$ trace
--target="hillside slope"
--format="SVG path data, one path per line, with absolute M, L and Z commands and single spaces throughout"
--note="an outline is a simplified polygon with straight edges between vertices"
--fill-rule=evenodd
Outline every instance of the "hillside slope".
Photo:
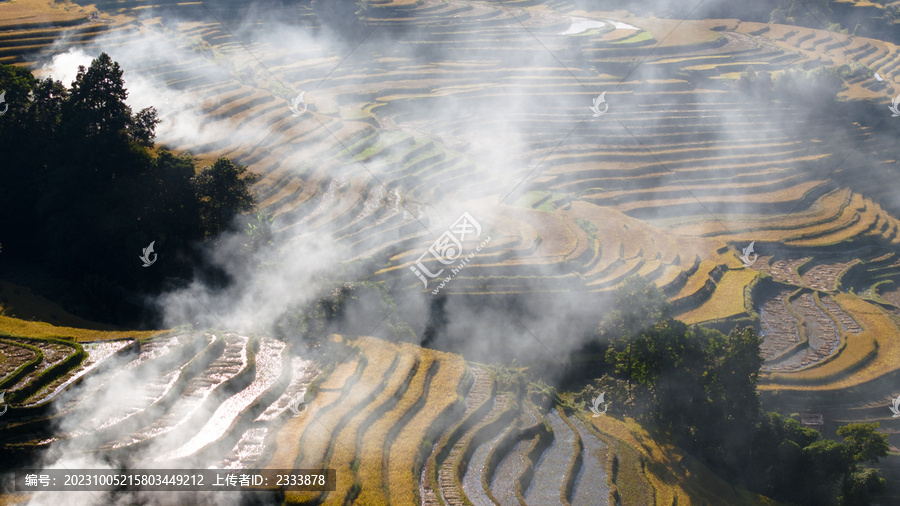
M 248 339 L 228 332 L 173 332 L 103 351 L 93 342 L 83 342 L 88 358 L 66 364 L 67 369 L 49 390 L 24 389 L 64 356 L 62 342 L 26 335 L 2 337 L 2 364 L 10 405 L 0 428 L 0 439 L 12 465 L 43 448 L 76 449 L 114 458 L 129 451 L 135 465 L 210 466 L 233 468 L 336 468 L 338 488 L 330 492 L 290 492 L 282 496 L 288 503 L 305 502 L 376 504 L 478 504 L 491 497 L 504 503 L 522 498 L 528 503 L 620 504 L 774 504 L 764 498 L 730 487 L 701 465 L 686 458 L 674 448 L 658 444 L 633 422 L 606 417 L 598 419 L 562 406 L 539 407 L 511 392 L 499 391 L 492 372 L 482 366 L 466 363 L 461 356 L 369 337 L 347 340 L 334 336 L 335 359 L 321 372 L 288 344 L 264 337 Z M 117 399 L 116 383 L 139 377 L 144 395 Z M 39 366 L 16 381 L 8 372 L 35 357 L 14 350 L 39 350 Z M 211 406 L 201 411 L 189 409 L 196 398 Z M 304 399 L 298 415 L 291 408 L 299 397 Z M 100 381 L 76 381 L 87 373 Z M 23 496 L 6 496 L 3 500 L 18 501 Z M 217 433 L 216 425 L 230 428 Z

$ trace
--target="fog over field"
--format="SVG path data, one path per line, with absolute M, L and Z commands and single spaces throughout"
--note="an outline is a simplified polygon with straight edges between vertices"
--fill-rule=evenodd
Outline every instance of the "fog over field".
M 60 81 L 73 98 L 102 53 L 120 66 L 131 114 L 156 108 L 155 139 L 121 150 L 97 142 L 96 165 L 139 159 L 147 168 L 116 167 L 99 185 L 130 184 L 110 198 L 76 185 L 80 175 L 54 176 L 93 157 L 72 151 L 42 161 L 33 218 L 8 189 L 0 193 L 0 246 L 0 386 L 11 411 L 0 419 L 0 442 L 10 457 L 2 476 L 2 499 L 37 504 L 556 504 L 813 504 L 887 504 L 900 499 L 896 379 L 900 378 L 900 189 L 897 175 L 900 60 L 893 5 L 823 2 L 658 2 L 470 0 L 171 3 L 139 0 L 39 7 L 15 0 L 0 12 L 0 62 Z M 13 470 L 44 467 L 75 469 L 336 469 L 335 489 L 222 492 L 22 492 L 13 486 Z M 0 119 L 1 148 L 14 150 L 35 117 L 70 117 L 58 91 L 27 100 L 11 70 L 2 69 L 10 115 Z M 200 185 L 202 171 L 226 158 L 247 170 L 252 207 L 228 201 L 238 184 Z M 874 422 L 887 450 L 864 454 L 842 427 Z M 226 223 L 182 239 L 196 209 L 202 225 L 226 215 Z M 78 194 L 85 209 L 52 212 L 65 193 Z M 195 171 L 162 160 L 164 149 L 193 162 Z M 12 182 L 26 162 L 19 154 L 2 172 Z M 186 190 L 156 184 L 181 169 Z M 118 205 L 94 214 L 91 201 Z M 68 243 L 76 260 L 64 275 Z M 105 99 L 84 110 L 113 110 Z
M 414 102 L 403 111 L 423 133 L 461 146 L 477 170 L 462 181 L 442 181 L 424 190 L 427 200 L 424 209 L 400 205 L 402 211 L 421 225 L 419 236 L 436 238 L 465 210 L 465 201 L 486 198 L 478 207 L 477 220 L 492 223 L 493 207 L 527 191 L 529 180 L 541 174 L 541 160 L 546 153 L 567 148 L 564 144 L 553 146 L 535 139 L 530 124 L 543 116 L 552 117 L 558 131 L 584 128 L 581 123 L 590 119 L 589 102 L 534 89 L 547 67 L 560 66 L 553 54 L 541 48 L 541 42 L 522 29 L 523 34 L 511 34 L 510 40 L 525 47 L 516 48 L 514 61 L 502 61 L 500 69 L 488 69 L 487 76 L 498 75 L 497 92 L 472 104 L 464 98 L 438 93 Z M 265 332 L 287 308 L 310 300 L 328 286 L 314 283 L 313 276 L 335 274 L 339 260 L 355 259 L 367 252 L 339 244 L 329 223 L 313 227 L 281 222 L 276 215 L 274 243 L 249 260 L 231 254 L 241 246 L 241 234 L 224 238 L 207 253 L 230 274 L 236 283 L 225 291 L 210 290 L 201 283 L 161 296 L 168 327 L 190 321 L 201 327 L 224 325 L 227 329 Z M 69 85 L 77 68 L 105 51 L 124 67 L 131 108 L 157 107 L 163 120 L 157 130 L 157 141 L 173 148 L 215 145 L 229 147 L 225 152 L 247 150 L 238 161 L 265 156 L 266 140 L 288 135 L 293 122 L 263 123 L 238 116 L 204 113 L 215 105 L 201 92 L 170 87 L 153 69 L 180 66 L 196 56 L 170 38 L 148 31 L 123 44 L 98 38 L 88 46 L 53 55 L 41 70 Z M 374 52 L 391 54 L 391 58 L 419 66 L 470 59 L 465 52 L 425 49 L 400 42 L 377 24 L 362 31 L 369 37 L 356 37 L 352 49 L 347 39 L 327 29 L 315 30 L 298 23 L 293 25 L 273 19 L 227 27 L 239 41 L 250 41 L 262 54 L 244 51 L 226 55 L 204 72 L 205 79 L 227 78 L 229 70 L 251 67 L 265 78 L 305 91 L 306 100 L 315 105 L 335 100 L 328 91 L 318 88 L 345 86 L 335 78 L 326 77 L 329 70 L 347 76 L 342 80 L 364 80 L 361 87 L 350 92 L 356 96 L 368 96 L 364 78 Z M 486 311 L 457 305 L 449 322 L 463 327 L 448 329 L 448 336 L 473 333 L 486 336 L 504 335 L 505 339 L 472 339 L 470 344 L 489 356 L 484 343 L 497 349 L 531 349 L 531 354 L 546 353 L 549 342 L 565 345 L 553 354 L 563 358 L 580 336 L 558 336 L 556 330 L 580 312 L 596 320 L 600 307 L 581 307 L 580 297 L 561 293 L 530 298 L 527 285 L 520 303 L 528 307 L 510 321 L 502 307 Z M 308 114 L 302 119 L 317 131 L 321 146 L 295 145 L 279 147 L 279 156 L 305 165 L 283 164 L 298 180 L 310 176 L 312 163 L 326 163 L 330 181 L 368 175 L 367 191 L 390 191 L 389 162 L 362 163 L 354 160 L 318 117 Z M 265 66 L 268 50 L 277 51 L 279 61 L 331 59 L 303 72 L 304 79 L 290 80 L 274 64 L 271 71 L 254 62 L 259 57 Z M 433 296 L 424 292 L 404 300 L 404 306 L 418 308 L 410 313 L 425 312 Z M 373 274 L 362 268 L 340 273 L 345 279 L 361 279 Z M 482 36 L 477 32 L 453 37 L 453 42 L 464 45 Z M 572 274 L 564 267 L 549 265 L 540 269 L 552 275 Z M 407 275 L 396 281 L 398 295 L 416 278 Z M 638 143 L 619 127 L 617 140 L 635 147 Z M 389 244 L 404 237 L 390 231 L 379 239 Z M 422 29 L 401 34 L 406 38 L 429 37 Z M 251 268 L 262 263 L 278 267 L 260 272 Z M 538 333 L 548 341 L 543 348 L 534 346 Z M 328 64 L 340 61 L 342 52 L 351 54 L 334 70 Z M 632 100 L 625 96 L 615 104 L 625 109 Z M 579 92 L 590 93 L 594 90 L 576 82 Z M 484 49 L 471 50 L 473 59 L 483 55 Z M 557 68 L 551 74 L 569 73 L 566 68 Z M 516 75 L 503 69 L 520 66 Z M 523 318 L 516 327 L 509 330 L 509 324 Z M 166 18 L 166 26 L 180 22 Z M 581 76 L 586 82 L 597 77 Z

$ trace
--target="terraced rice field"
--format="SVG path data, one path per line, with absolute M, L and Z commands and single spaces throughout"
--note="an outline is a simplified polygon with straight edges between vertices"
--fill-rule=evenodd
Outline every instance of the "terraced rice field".
M 575 420 L 574 425 L 584 448 L 581 467 L 574 482 L 572 504 L 592 503 L 603 504 L 609 504 L 603 499 L 610 497 L 609 477 L 607 473 L 608 447 L 600 438 L 590 432 L 581 420 Z
M 465 362 L 461 356 L 367 336 L 350 340 L 333 335 L 329 356 L 340 357 L 324 365 L 297 355 L 298 346 L 266 337 L 251 337 L 225 332 L 170 332 L 137 342 L 88 343 L 84 347 L 105 350 L 106 359 L 81 382 L 70 382 L 54 393 L 42 410 L 12 404 L 0 424 L 0 445 L 15 463 L 42 451 L 95 457 L 97 465 L 123 457 L 134 466 L 207 466 L 231 468 L 342 468 L 335 490 L 315 493 L 272 490 L 259 498 L 266 501 L 381 504 L 397 494 L 399 504 L 494 504 L 492 499 L 511 504 L 647 504 L 651 497 L 680 497 L 683 502 L 709 500 L 686 495 L 669 473 L 680 472 L 653 440 L 630 421 L 601 417 L 566 406 L 538 405 L 516 393 L 501 390 L 494 375 L 483 366 Z M 706 477 L 706 486 L 720 487 L 716 478 Z M 27 339 L 50 349 L 56 343 Z M 663 464 L 644 468 L 642 458 Z M 83 366 L 76 366 L 67 375 L 75 376 Z M 305 408 L 294 412 L 300 397 Z M 188 409 L 204 402 L 208 409 Z M 33 359 L 33 354 L 21 354 L 21 360 Z M 692 473 L 710 473 L 694 466 Z M 323 429 L 333 436 L 319 438 Z M 181 426 L 176 435 L 169 428 Z M 12 335 L 7 340 L 26 340 Z
M 274 11 L 298 38 L 269 37 L 261 14 L 242 5 L 112 0 L 95 3 L 101 19 L 88 18 L 93 8 L 64 3 L 0 28 L 0 62 L 26 66 L 41 63 L 44 51 L 107 50 L 172 98 L 160 104 L 160 142 L 205 161 L 225 154 L 262 177 L 253 190 L 288 242 L 326 236 L 345 259 L 373 267 L 364 276 L 403 292 L 428 294 L 441 280 L 420 281 L 409 269 L 463 210 L 480 222 L 482 235 L 460 242 L 467 254 L 489 235 L 490 241 L 442 293 L 454 297 L 581 291 L 587 298 L 613 289 L 634 273 L 649 277 L 669 296 L 678 316 L 692 323 L 751 324 L 764 334 L 762 390 L 794 397 L 790 410 L 827 410 L 844 420 L 869 419 L 870 413 L 843 411 L 825 396 L 802 398 L 807 391 L 853 393 L 874 410 L 889 394 L 866 386 L 898 375 L 900 297 L 897 250 L 900 240 L 894 166 L 897 156 L 887 105 L 900 87 L 900 48 L 890 42 L 793 26 L 720 20 L 671 20 L 578 9 L 569 2 L 386 1 L 371 4 L 358 21 L 372 36 L 345 47 L 313 35 L 321 28 L 312 10 L 300 6 Z M 274 339 L 213 333 L 169 336 L 142 342 L 136 356 L 90 344 L 0 337 L 0 372 L 10 408 L 0 432 L 4 446 L 17 454 L 52 444 L 84 445 L 103 455 L 164 449 L 153 458 L 176 462 L 197 457 L 227 467 L 340 467 L 337 491 L 287 494 L 286 501 L 452 504 L 551 500 L 548 465 L 568 460 L 559 502 L 643 501 L 663 486 L 647 476 L 618 486 L 607 465 L 617 455 L 621 477 L 645 476 L 622 445 L 572 413 L 533 415 L 537 408 L 496 389 L 488 375 L 454 355 L 369 338 L 311 389 L 317 366 Z M 883 83 L 866 73 L 846 79 L 837 104 L 809 108 L 798 101 L 749 97 L 736 91 L 735 80 L 745 69 L 781 74 L 790 69 L 825 69 L 855 63 L 880 73 Z M 127 403 L 109 404 L 117 386 L 138 375 L 145 380 Z M 104 382 L 83 381 L 108 362 L 122 365 Z M 591 101 L 604 91 L 610 109 L 599 118 L 590 114 Z M 300 90 L 311 107 L 298 118 L 287 107 Z M 737 257 L 751 241 L 759 256 L 748 269 Z M 421 265 L 436 273 L 444 264 L 427 254 Z M 300 396 L 309 410 L 295 418 L 290 408 Z M 896 422 L 885 418 L 883 428 L 900 433 Z M 509 436 L 510 427 L 538 427 Z M 155 48 L 133 58 L 135 46 Z
M 530 504 L 561 504 L 560 497 L 566 493 L 558 474 L 558 470 L 567 468 L 575 453 L 576 434 L 555 411 L 551 411 L 546 417 L 551 427 L 554 437 L 550 447 L 543 453 L 535 466 L 535 470 L 532 482 L 525 494 L 525 501 Z M 608 495 L 601 492 L 594 497 L 604 497 Z
M 482 463 L 481 466 L 466 467 L 465 475 L 462 480 L 462 484 L 463 492 L 469 501 L 477 505 L 487 505 L 494 504 L 487 493 L 482 481 L 483 470 L 483 463 L 495 445 L 503 435 L 502 432 L 492 439 L 480 445 L 474 452 L 473 459 L 476 463 Z
M 760 315 L 763 326 L 763 333 L 764 341 L 761 347 L 761 353 L 764 359 L 768 360 L 779 356 L 801 342 L 796 318 L 790 311 L 785 303 L 788 296 L 791 292 L 783 289 L 777 296 L 767 301 L 765 306 L 760 309 Z
M 193 144 L 172 136 L 165 140 L 203 159 L 225 153 L 264 176 L 257 187 L 263 205 L 277 216 L 282 230 L 336 229 L 335 238 L 361 258 L 384 258 L 387 262 L 372 278 L 416 286 L 407 270 L 428 243 L 426 230 L 415 227 L 417 219 L 429 219 L 428 229 L 438 229 L 449 218 L 444 195 L 465 196 L 455 207 L 468 209 L 501 233 L 455 281 L 448 294 L 476 294 L 491 285 L 498 292 L 526 291 L 534 281 L 556 291 L 572 281 L 545 266 L 572 265 L 589 290 L 608 290 L 635 272 L 647 275 L 696 307 L 708 297 L 708 270 L 691 271 L 697 257 L 721 268 L 735 265 L 722 248 L 745 237 L 809 245 L 824 244 L 865 233 L 896 240 L 896 221 L 865 196 L 848 190 L 844 195 L 851 203 L 841 213 L 821 190 L 829 183 L 812 175 L 855 142 L 869 142 L 865 132 L 812 151 L 828 137 L 824 126 L 787 104 L 752 104 L 708 82 L 737 68 L 780 69 L 806 62 L 826 65 L 789 42 L 803 36 L 754 35 L 760 28 L 746 23 L 712 31 L 724 23 L 685 21 L 672 34 L 664 20 L 571 16 L 565 3 L 538 10 L 516 3 L 424 2 L 414 5 L 389 3 L 369 9 L 367 21 L 396 37 L 396 48 L 371 59 L 365 44 L 306 96 L 316 109 L 302 120 L 292 120 L 283 96 L 272 95 L 275 83 L 298 89 L 308 88 L 327 67 L 324 60 L 299 60 L 253 32 L 242 43 L 262 65 L 222 64 L 222 56 L 250 57 L 216 21 L 169 27 L 163 17 L 145 22 L 140 28 L 109 25 L 123 34 L 103 41 L 112 48 L 128 46 L 128 36 L 143 34 L 162 47 L 178 48 L 190 38 L 198 49 L 179 62 L 147 68 L 148 75 L 183 91 L 202 90 L 204 100 L 191 111 L 160 109 L 173 123 L 193 111 L 210 117 L 209 128 L 229 128 L 237 141 L 224 148 L 217 143 Z M 496 177 L 483 171 L 493 124 L 514 124 L 521 149 L 515 163 L 544 160 L 522 189 L 553 195 L 530 203 L 508 197 L 499 207 L 485 207 L 486 188 L 512 186 L 530 172 L 524 168 Z M 510 115 L 489 104 L 499 89 L 533 102 L 550 93 L 562 98 L 552 107 Z M 775 209 L 822 209 L 816 213 L 793 213 L 791 229 L 765 230 L 754 216 L 775 204 Z M 595 91 L 608 88 L 613 112 L 602 120 L 581 122 Z M 99 3 L 97 8 L 124 19 L 153 2 Z M 405 53 L 440 42 L 447 53 L 436 66 Z M 455 118 L 419 118 L 419 110 L 441 110 L 447 105 L 466 112 Z M 546 47 L 531 65 L 517 66 L 522 49 L 538 48 L 534 36 Z M 575 224 L 581 218 L 602 227 L 595 243 Z M 622 83 L 630 58 L 647 56 L 642 65 Z M 633 37 L 646 33 L 650 48 L 664 38 L 663 50 L 652 52 Z M 778 126 L 765 122 L 774 105 L 784 122 Z M 754 134 L 737 140 L 727 133 L 748 127 Z M 738 202 L 745 204 L 741 215 L 721 215 Z M 709 81 L 695 82 L 684 77 L 692 72 L 711 76 Z M 314 22 L 313 14 L 299 9 L 298 22 Z M 455 50 L 472 55 L 460 63 L 451 59 Z M 14 54 L 24 65 L 32 53 L 20 51 Z M 276 126 L 263 136 L 254 133 L 261 125 Z M 194 11 L 197 7 L 166 5 L 166 9 Z M 667 79 L 643 79 L 651 70 Z M 399 26 L 417 28 L 397 34 Z M 536 272 L 536 279 L 516 277 Z M 519 76 L 508 82 L 498 76 Z
M 491 485 L 491 490 L 493 498 L 502 505 L 511 505 L 517 503 L 516 497 L 515 482 L 516 478 L 526 464 L 526 454 L 529 448 L 535 442 L 532 440 L 523 440 L 515 444 L 512 449 L 503 459 L 497 467 L 492 478 Z
M 325 503 L 341 503 L 347 499 L 383 501 L 389 496 L 401 496 L 397 503 L 451 504 L 484 503 L 492 496 L 503 504 L 517 504 L 520 496 L 530 504 L 581 504 L 581 497 L 591 497 L 592 504 L 605 502 L 610 490 L 606 468 L 607 449 L 602 433 L 590 432 L 574 413 L 536 407 L 530 401 L 497 390 L 493 375 L 481 367 L 467 365 L 459 355 L 433 351 L 406 344 L 397 345 L 372 337 L 349 341 L 344 360 L 333 365 L 326 376 L 280 341 L 232 334 L 194 333 L 164 335 L 138 344 L 113 342 L 95 346 L 116 363 L 93 375 L 99 380 L 66 385 L 51 397 L 58 409 L 39 412 L 13 404 L 0 426 L 0 442 L 10 455 L 22 457 L 42 447 L 76 449 L 98 456 L 128 455 L 137 464 L 174 466 L 199 463 L 235 469 L 292 466 L 298 468 L 342 468 L 335 491 L 311 493 L 286 492 L 282 497 L 290 503 L 317 497 Z M 287 397 L 304 391 L 307 409 L 296 415 L 288 406 Z M 135 391 L 129 403 L 108 403 L 123 385 Z M 208 410 L 198 408 L 211 399 L 217 400 Z M 525 460 L 534 473 L 522 474 Z M 135 385 L 136 374 L 143 378 L 144 386 Z M 134 347 L 134 351 L 123 353 L 124 343 Z M 315 393 L 306 390 L 315 378 Z M 22 361 L 34 356 L 21 354 Z
M 804 64 L 817 68 L 844 62 L 861 47 L 867 63 L 891 54 L 888 43 L 856 37 L 848 47 L 832 48 L 819 41 L 847 38 L 811 29 L 791 29 L 712 20 L 683 22 L 672 34 L 665 20 L 574 15 L 560 2 L 539 11 L 513 1 L 495 5 L 476 2 L 424 2 L 414 5 L 388 3 L 369 9 L 366 21 L 395 37 L 397 49 L 370 59 L 371 46 L 364 45 L 307 95 L 315 109 L 303 120 L 292 120 L 283 96 L 272 94 L 276 84 L 304 90 L 327 68 L 324 60 L 297 60 L 259 34 L 248 33 L 242 48 L 218 22 L 197 22 L 169 27 L 164 16 L 137 25 L 102 25 L 122 35 L 103 38 L 104 47 L 126 49 L 130 37 L 144 36 L 161 47 L 175 50 L 191 39 L 195 48 L 178 61 L 144 68 L 141 72 L 186 94 L 202 90 L 203 101 L 184 110 L 157 104 L 172 124 L 196 112 L 209 117 L 208 127 L 232 130 L 234 143 L 190 143 L 186 137 L 163 135 L 168 143 L 204 159 L 226 153 L 263 176 L 257 188 L 263 205 L 277 216 L 282 230 L 336 229 L 336 240 L 362 258 L 384 258 L 388 264 L 374 273 L 374 280 L 396 280 L 411 288 L 418 282 L 407 271 L 427 243 L 426 230 L 412 226 L 426 216 L 435 230 L 448 218 L 444 195 L 467 196 L 454 207 L 469 209 L 502 234 L 455 281 L 451 293 L 475 293 L 488 284 L 506 292 L 528 290 L 528 280 L 513 277 L 537 271 L 537 280 L 553 288 L 571 281 L 537 266 L 572 265 L 589 290 L 608 290 L 635 272 L 652 278 L 695 306 L 707 299 L 708 270 L 691 271 L 696 257 L 723 268 L 735 266 L 724 246 L 746 239 L 812 247 L 867 235 L 897 243 L 897 221 L 872 198 L 851 187 L 839 193 L 846 202 L 834 202 L 826 180 L 814 176 L 853 146 L 875 153 L 878 140 L 864 129 L 845 139 L 830 139 L 825 124 L 786 103 L 750 103 L 715 83 L 739 68 L 778 70 Z M 515 163 L 542 160 L 538 171 L 525 178 L 524 190 L 553 196 L 531 202 L 508 198 L 498 207 L 484 208 L 492 182 L 521 181 L 530 171 L 524 168 L 496 177 L 483 171 L 492 125 L 514 124 L 520 149 Z M 561 98 L 555 106 L 511 115 L 487 103 L 500 89 L 534 103 L 551 93 Z M 608 87 L 614 112 L 600 120 L 583 122 L 591 96 Z M 154 2 L 98 3 L 97 8 L 122 21 Z M 440 42 L 447 53 L 436 66 L 406 53 Z M 21 48 L 9 46 L 10 58 L 27 65 L 42 46 Z M 447 105 L 467 112 L 455 118 L 423 118 L 417 111 L 441 110 Z M 522 49 L 537 47 L 536 37 L 545 48 L 531 65 L 517 66 Z M 579 218 L 603 226 L 595 243 L 575 223 Z M 645 33 L 651 47 L 666 39 L 658 52 L 630 39 Z M 245 60 L 252 54 L 261 64 L 222 63 L 224 56 Z M 197 6 L 166 4 L 166 10 L 194 12 Z M 298 23 L 314 22 L 311 12 L 297 9 Z M 629 58 L 645 57 L 641 66 L 629 74 Z M 451 55 L 464 49 L 471 57 L 455 63 Z M 741 203 L 741 214 L 728 214 L 729 207 Z M 666 79 L 648 79 L 643 73 L 662 73 Z M 892 70 L 880 69 L 887 82 L 893 82 Z M 738 139 L 729 133 L 753 129 Z M 777 221 L 771 214 L 780 210 L 787 214 Z M 777 111 L 779 124 L 766 120 Z M 697 82 L 687 75 L 710 76 Z M 396 34 L 399 26 L 417 28 Z M 508 82 L 499 76 L 519 76 Z

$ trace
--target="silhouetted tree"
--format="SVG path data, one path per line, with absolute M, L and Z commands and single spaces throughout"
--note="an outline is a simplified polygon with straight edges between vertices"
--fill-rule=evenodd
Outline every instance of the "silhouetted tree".
M 7 245 L 9 254 L 14 258 L 29 257 L 28 249 L 34 244 L 34 232 L 40 221 L 34 211 L 34 205 L 40 194 L 40 189 L 50 160 L 46 149 L 40 149 L 40 143 L 54 143 L 53 126 L 57 119 L 45 112 L 46 108 L 32 103 L 28 98 L 31 91 L 36 103 L 43 104 L 47 97 L 37 91 L 38 82 L 26 69 L 4 65 L 0 67 L 0 88 L 4 101 L 0 106 L 5 112 L 0 118 L 0 151 L 3 157 L 2 181 L 0 185 L 0 219 L 4 220 L 0 231 L 0 240 Z
M 125 132 L 132 119 L 130 107 L 125 102 L 128 95 L 124 85 L 123 72 L 118 63 L 113 61 L 106 53 L 102 53 L 89 67 L 79 66 L 76 77 L 71 86 L 70 95 L 63 112 L 66 126 L 74 134 L 80 134 L 83 138 L 90 140 L 95 137 L 107 137 Z
M 78 72 L 70 90 L 54 80 L 37 81 L 25 70 L 0 64 L 0 87 L 9 106 L 0 123 L 0 149 L 5 154 L 3 183 L 0 187 L 0 239 L 18 261 L 39 260 L 58 276 L 79 306 L 71 309 L 101 320 L 129 314 L 122 301 L 127 299 L 127 289 L 154 291 L 167 276 L 189 276 L 200 257 L 194 244 L 223 231 L 237 214 L 251 209 L 253 202 L 250 186 L 257 178 L 224 158 L 199 175 L 190 156 L 179 157 L 163 150 L 155 157 L 150 153 L 159 119 L 155 108 L 149 107 L 134 114 L 126 102 L 128 96 L 121 67 L 104 53 Z M 152 241 L 156 241 L 156 251 L 168 261 L 155 264 L 152 270 L 141 270 L 138 253 Z
M 226 158 L 220 158 L 212 165 L 204 169 L 194 177 L 193 182 L 195 193 L 200 209 L 200 220 L 203 231 L 206 236 L 215 235 L 222 231 L 236 215 L 252 208 L 254 203 L 250 186 L 258 180 L 258 176 L 247 172 L 246 166 L 238 165 Z

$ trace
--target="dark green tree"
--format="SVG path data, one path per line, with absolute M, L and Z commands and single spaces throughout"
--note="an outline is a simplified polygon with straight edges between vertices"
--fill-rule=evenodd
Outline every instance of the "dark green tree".
M 258 176 L 248 172 L 246 166 L 239 165 L 226 158 L 220 158 L 212 165 L 202 170 L 193 180 L 193 184 L 196 198 L 199 203 L 200 218 L 201 226 L 206 236 L 216 235 L 225 229 L 231 220 L 240 213 L 252 209 L 254 202 L 250 186 L 258 180 Z
M 727 335 L 701 326 L 690 326 L 668 317 L 668 304 L 654 285 L 640 278 L 634 278 L 618 290 L 615 310 L 601 323 L 599 335 L 609 336 L 604 373 L 575 397 L 577 402 L 588 402 L 601 392 L 606 392 L 611 415 L 622 414 L 632 416 L 662 437 L 669 438 L 723 475 L 753 490 L 796 505 L 864 504 L 884 489 L 879 475 L 857 468 L 861 462 L 874 462 L 888 453 L 886 436 L 877 432 L 878 424 L 852 424 L 837 430 L 845 441 L 822 440 L 818 432 L 803 427 L 795 420 L 773 413 L 763 414 L 756 389 L 762 360 L 759 351 L 761 340 L 752 328 L 734 329 Z
M 888 441 L 887 436 L 876 431 L 881 425 L 877 422 L 872 423 L 860 423 L 850 424 L 840 427 L 837 431 L 837 435 L 842 437 L 850 452 L 850 454 L 855 462 L 862 463 L 867 462 L 871 464 L 877 463 L 880 458 L 887 457 L 890 447 Z
M 639 276 L 633 276 L 626 279 L 622 286 L 617 288 L 614 295 L 615 307 L 603 320 L 599 328 L 599 339 L 623 338 L 635 335 L 644 329 L 652 327 L 659 322 L 668 318 L 670 314 L 670 305 L 667 298 L 656 285 Z
M 153 198 L 148 202 L 147 217 L 155 216 L 161 228 L 174 238 L 180 237 L 184 246 L 202 236 L 199 218 L 199 203 L 194 192 L 193 179 L 197 173 L 195 165 L 189 154 L 178 156 L 163 148 L 159 153 L 153 163 L 149 175 L 153 190 L 151 194 Z
M 816 431 L 803 427 L 796 420 L 783 417 L 776 413 L 765 413 L 758 426 L 751 436 L 751 441 L 743 469 L 743 480 L 749 489 L 774 497 L 782 497 L 796 486 L 795 482 L 797 478 L 793 473 L 802 467 L 802 449 L 816 441 L 820 436 Z
M 761 407 L 757 390 L 759 371 L 763 361 L 758 350 L 762 340 L 752 328 L 733 329 L 728 336 L 712 334 L 708 337 L 708 345 L 705 355 L 710 364 L 707 370 L 709 377 L 707 392 L 713 412 L 709 418 L 717 421 L 722 430 L 715 432 L 729 435 L 721 440 L 722 461 L 731 461 L 730 467 L 737 470 L 740 466 L 737 460 L 746 458 L 752 435 L 761 418 Z
M 842 506 L 863 506 L 871 504 L 875 501 L 878 495 L 885 493 L 887 486 L 886 481 L 877 470 L 871 469 L 864 469 L 852 472 L 844 481 L 843 487 Z
M 199 176 L 189 156 L 176 156 L 164 150 L 154 157 L 151 151 L 159 121 L 155 108 L 146 108 L 134 115 L 126 102 L 128 96 L 121 67 L 104 52 L 87 67 L 81 67 L 69 90 L 56 81 L 34 79 L 27 70 L 0 64 L 0 94 L 5 90 L 0 121 L 0 148 L 5 154 L 4 184 L 0 186 L 0 217 L 6 225 L 0 229 L 0 238 L 10 259 L 25 264 L 36 262 L 59 278 L 60 300 L 76 313 L 106 322 L 129 313 L 121 304 L 129 290 L 155 291 L 166 277 L 188 277 L 195 270 L 203 272 L 196 243 L 223 230 L 233 215 L 251 209 L 253 201 L 249 188 L 256 176 L 242 174 L 247 170 L 223 158 Z M 143 270 L 137 256 L 152 240 L 162 260 L 151 269 Z
M 161 121 L 158 116 L 158 112 L 154 106 L 143 109 L 133 116 L 128 129 L 131 139 L 135 142 L 146 147 L 152 147 L 155 136 L 155 128 Z
M 618 407 L 625 413 L 649 423 L 674 437 L 678 443 L 711 464 L 724 464 L 735 459 L 734 455 L 745 454 L 753 429 L 759 420 L 760 406 L 756 391 L 759 368 L 762 362 L 759 353 L 760 340 L 752 328 L 735 329 L 727 337 L 718 331 L 698 326 L 690 326 L 668 317 L 669 307 L 664 295 L 655 285 L 641 278 L 631 278 L 616 293 L 615 308 L 600 325 L 600 335 L 611 336 L 606 353 L 606 362 L 614 374 L 607 383 Z M 616 379 L 623 381 L 626 385 L 616 385 Z M 716 426 L 721 430 L 711 431 L 707 428 Z
M 52 161 L 48 154 L 47 145 L 53 146 L 57 139 L 53 134 L 58 118 L 50 112 L 57 101 L 46 96 L 50 89 L 43 82 L 39 82 L 24 68 L 0 65 L 0 90 L 4 101 L 0 106 L 0 111 L 6 111 L 0 118 L 0 150 L 3 154 L 3 180 L 0 186 L 0 216 L 4 223 L 0 230 L 0 241 L 7 244 L 9 254 L 14 258 L 28 257 L 36 241 L 35 232 L 40 223 L 39 217 L 34 213 L 34 204 L 40 195 L 48 164 Z M 63 88 L 60 95 L 66 94 Z
M 833 504 L 837 503 L 836 499 L 840 496 L 840 485 L 851 467 L 853 460 L 846 445 L 827 439 L 814 442 L 802 449 L 803 460 L 798 468 L 792 469 L 783 468 L 783 472 L 788 473 L 793 472 L 797 478 L 788 490 L 798 503 L 811 506 Z
M 252 218 L 248 219 L 246 232 L 248 241 L 245 246 L 251 251 L 257 251 L 267 246 L 272 244 L 273 239 L 272 226 L 274 222 L 274 216 L 270 213 L 266 211 L 259 211 Z
M 805 505 L 857 505 L 870 504 L 876 496 L 884 491 L 884 481 L 876 471 L 869 469 L 860 469 L 859 464 L 885 455 L 886 436 L 875 431 L 877 424 L 851 424 L 838 429 L 838 434 L 845 438 L 845 442 L 823 439 L 818 432 L 801 426 L 796 420 L 782 417 L 775 413 L 766 413 L 753 433 L 748 457 L 744 463 L 741 477 L 748 488 L 789 503 Z
M 87 68 L 80 66 L 70 89 L 70 98 L 66 103 L 64 113 L 67 127 L 84 138 L 107 137 L 125 132 L 132 122 L 131 109 L 125 102 L 128 95 L 124 85 L 123 72 L 118 63 L 113 61 L 107 53 L 102 53 Z

